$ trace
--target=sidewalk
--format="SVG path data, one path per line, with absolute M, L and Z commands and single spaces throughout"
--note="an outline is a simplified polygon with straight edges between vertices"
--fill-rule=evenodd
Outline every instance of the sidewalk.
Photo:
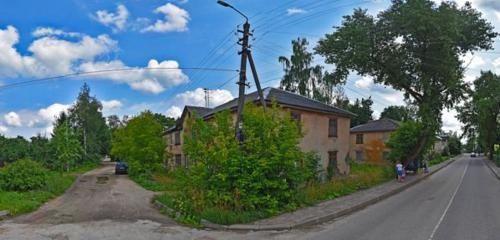
M 482 159 L 490 169 L 495 176 L 496 177 L 500 180 L 500 167 L 499 167 L 493 162 L 485 157 L 482 158 Z
M 457 159 L 461 158 L 462 154 L 442 163 L 429 168 L 429 173 L 412 176 L 407 176 L 405 182 L 400 183 L 395 180 L 391 181 L 369 189 L 359 191 L 349 195 L 323 202 L 313 206 L 299 209 L 293 212 L 286 213 L 267 219 L 260 220 L 249 224 L 236 224 L 227 226 L 223 225 L 214 224 L 206 221 L 202 221 L 203 227 L 220 230 L 243 231 L 286 230 L 323 223 L 354 212 L 376 203 L 404 190 L 430 176 L 450 164 Z

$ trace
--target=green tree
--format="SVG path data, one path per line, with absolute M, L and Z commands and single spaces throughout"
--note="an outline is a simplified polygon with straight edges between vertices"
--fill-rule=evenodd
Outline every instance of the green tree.
M 457 108 L 459 120 L 464 123 L 463 132 L 470 139 L 477 139 L 482 148 L 489 153 L 489 158 L 493 160 L 494 148 L 494 144 L 500 141 L 500 76 L 494 74 L 490 71 L 486 72 L 481 72 L 481 76 L 474 81 L 474 90 L 469 91 L 469 96 L 470 96 L 463 106 Z
M 112 146 L 111 153 L 113 157 L 128 162 L 130 166 L 129 173 L 133 176 L 138 176 L 142 175 L 151 176 L 154 171 L 158 170 L 164 159 L 165 144 L 162 135 L 164 130 L 162 125 L 161 125 L 150 111 L 146 111 L 131 119 L 129 119 L 126 126 L 118 129 L 114 132 L 112 140 Z
M 386 10 L 379 13 L 376 18 L 368 14 L 366 10 L 356 9 L 352 15 L 345 16 L 341 26 L 320 40 L 315 52 L 325 57 L 327 63 L 335 64 L 335 70 L 332 74 L 336 81 L 345 81 L 350 72 L 355 71 L 361 75 L 373 77 L 375 83 L 380 83 L 404 92 L 405 98 L 418 107 L 418 116 L 423 127 L 417 137 L 417 141 L 403 161 L 405 165 L 420 157 L 441 126 L 441 111 L 446 107 L 452 107 L 462 99 L 466 88 L 463 80 L 465 68 L 460 57 L 478 50 L 491 50 L 493 39 L 498 35 L 493 30 L 493 26 L 481 17 L 481 13 L 471 7 L 470 2 L 459 8 L 454 2 L 443 1 L 438 6 L 432 0 L 393 0 L 391 6 Z
M 414 146 L 416 146 L 419 140 L 419 136 L 424 127 L 422 123 L 411 121 L 402 122 L 398 129 L 391 134 L 390 138 L 386 144 L 391 150 L 388 157 L 392 162 L 399 161 L 403 162 L 406 159 L 408 155 L 412 153 Z M 425 146 L 428 147 L 432 145 L 431 141 L 425 143 L 429 146 Z
M 107 117 L 107 123 L 109 128 L 112 132 L 117 129 L 123 126 L 123 124 L 120 119 L 117 115 L 111 115 Z
M 175 125 L 176 121 L 174 118 L 170 117 L 168 117 L 160 113 L 154 113 L 154 116 L 157 121 L 166 129 L 167 129 Z
M 294 197 L 300 186 L 308 179 L 315 175 L 318 165 L 310 166 L 315 161 L 301 151 L 298 145 L 301 135 L 298 126 L 291 118 L 289 114 L 284 114 L 275 104 L 266 111 L 249 103 L 245 108 L 243 116 L 244 141 L 241 145 L 234 137 L 234 131 L 231 114 L 227 111 L 217 114 L 213 121 L 207 122 L 200 119 L 193 120 L 190 124 L 192 132 L 185 134 L 184 150 L 191 162 L 190 168 L 186 170 L 185 189 L 184 193 L 191 199 L 199 199 L 205 204 L 194 204 L 200 206 L 227 208 L 238 210 L 263 210 L 273 212 L 287 205 L 294 203 Z
M 54 160 L 51 164 L 51 169 L 56 169 L 60 171 L 68 171 L 76 165 L 78 161 L 82 156 L 82 148 L 78 138 L 74 130 L 70 127 L 68 121 L 62 122 L 54 128 L 51 141 L 50 142 L 52 148 L 54 152 Z
M 447 141 L 448 143 L 448 149 L 450 154 L 453 155 L 457 155 L 461 153 L 462 145 L 460 138 L 457 133 L 454 133 L 450 134 Z
M 31 137 L 30 148 L 29 154 L 31 159 L 35 161 L 39 162 L 45 165 L 45 166 L 49 166 L 49 164 L 53 157 L 50 145 L 50 142 L 48 138 L 39 134 L 38 135 Z
M 406 106 L 389 106 L 385 108 L 384 109 L 379 117 L 382 118 L 389 118 L 398 121 L 408 121 L 412 120 L 415 121 L 416 119 L 416 109 L 412 109 L 412 107 Z
M 373 102 L 370 97 L 367 99 L 362 98 L 361 100 L 357 99 L 356 100 L 354 104 L 349 104 L 347 108 L 349 111 L 357 115 L 351 119 L 351 127 L 357 126 L 358 125 L 367 123 L 369 121 L 373 120 L 372 113 L 373 115 L 373 109 L 372 111 L 371 107 L 373 104 Z
M 296 40 L 292 40 L 292 48 L 293 52 L 290 58 L 281 55 L 278 60 L 282 63 L 285 74 L 281 80 L 280 87 L 285 90 L 297 93 L 304 96 L 326 103 L 332 103 L 334 95 L 334 84 L 328 74 L 323 72 L 323 67 L 319 65 L 313 66 L 313 61 L 314 59 L 313 54 L 307 51 L 308 41 L 304 38 L 299 38 Z
M 11 163 L 20 159 L 29 157 L 29 143 L 24 137 L 20 136 L 13 138 L 7 138 L 1 135 L 0 136 L 0 166 L 2 166 L 6 163 Z
M 102 115 L 102 104 L 97 99 L 97 98 L 90 95 L 90 87 L 85 83 L 82 87 L 76 102 L 69 110 L 69 118 L 71 127 L 73 128 L 79 137 L 80 142 L 83 148 L 83 156 L 82 161 L 87 162 L 98 162 L 102 156 L 109 153 L 110 147 L 110 132 L 106 123 L 105 119 Z

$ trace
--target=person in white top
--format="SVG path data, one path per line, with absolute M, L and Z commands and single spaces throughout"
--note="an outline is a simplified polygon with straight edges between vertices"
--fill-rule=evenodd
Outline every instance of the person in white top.
M 404 179 L 404 168 L 400 161 L 397 161 L 396 166 L 397 178 L 398 182 L 402 182 Z

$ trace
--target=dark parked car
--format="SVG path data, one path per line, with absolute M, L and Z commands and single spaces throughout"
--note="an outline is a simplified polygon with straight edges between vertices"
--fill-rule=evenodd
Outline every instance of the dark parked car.
M 115 173 L 116 175 L 123 174 L 127 174 L 128 172 L 128 164 L 125 162 L 120 161 L 116 163 L 115 168 Z

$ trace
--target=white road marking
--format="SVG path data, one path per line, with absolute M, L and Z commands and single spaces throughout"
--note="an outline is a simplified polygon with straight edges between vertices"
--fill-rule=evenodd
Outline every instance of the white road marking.
M 443 220 L 447 213 L 458 191 L 462 183 L 467 170 L 470 163 L 470 159 L 466 166 L 462 175 L 460 181 L 451 198 L 448 203 L 448 204 L 440 218 L 433 230 L 428 240 L 433 240 L 433 238 Z

